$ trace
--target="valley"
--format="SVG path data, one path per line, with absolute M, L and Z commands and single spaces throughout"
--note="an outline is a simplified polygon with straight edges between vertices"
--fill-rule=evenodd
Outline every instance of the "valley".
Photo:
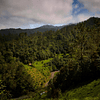
M 26 30 L 26 32 L 20 32 L 16 34 L 16 32 L 20 29 L 13 29 L 15 30 L 8 34 L 8 33 L 4 35 L 2 32 L 0 35 L 0 100 L 55 100 L 100 100 L 100 18 L 98 18 L 92 17 L 87 20 L 76 24 L 66 25 L 58 30 L 58 27 L 48 26 L 48 25 L 38 28 L 39 29 L 49 28 L 51 30 L 47 30 L 39 32 L 40 31 L 30 34 L 28 34 Z M 57 28 L 56 30 L 52 30 L 52 28 Z

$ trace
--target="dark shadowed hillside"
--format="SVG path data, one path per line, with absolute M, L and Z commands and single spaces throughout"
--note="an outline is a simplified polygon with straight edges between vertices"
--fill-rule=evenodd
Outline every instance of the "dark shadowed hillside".
M 57 30 L 62 28 L 63 27 L 65 26 L 58 26 L 60 27 L 56 26 L 49 25 L 45 25 L 34 29 L 19 29 L 21 28 L 17 29 L 12 29 L 14 28 L 6 29 L 1 29 L 0 32 L 1 34 L 5 34 L 6 35 L 10 33 L 13 34 L 26 33 L 29 35 L 34 33 L 37 32 L 43 32 L 52 30 L 53 31 L 57 31 Z

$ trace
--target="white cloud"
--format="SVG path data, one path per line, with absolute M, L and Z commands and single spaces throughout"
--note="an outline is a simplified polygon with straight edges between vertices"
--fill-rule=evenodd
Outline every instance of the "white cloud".
M 72 20 L 68 23 L 78 23 L 86 20 L 90 18 L 92 16 L 88 14 L 80 14 L 76 16 L 73 16 Z
M 79 0 L 79 2 L 83 4 L 85 8 L 92 12 L 95 12 L 100 11 L 100 0 Z
M 97 13 L 93 16 L 95 17 L 99 17 L 100 19 L 100 14 Z
M 3 25 L 6 27 L 16 27 L 21 26 L 25 24 L 32 24 L 39 23 L 56 24 L 67 23 L 68 21 L 72 19 L 71 12 L 72 14 L 72 6 L 73 0 L 16 0 L 18 1 L 14 0 L 1 0 L 0 3 L 0 28 L 2 24 Z
M 84 21 L 90 18 L 92 16 L 88 15 L 81 14 L 77 16 L 78 22 Z

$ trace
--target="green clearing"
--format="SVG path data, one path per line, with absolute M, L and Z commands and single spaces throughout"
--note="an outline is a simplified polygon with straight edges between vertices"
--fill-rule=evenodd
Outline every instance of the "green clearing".
M 36 61 L 32 64 L 38 71 L 42 73 L 42 75 L 44 75 L 46 77 L 47 81 L 46 82 L 49 80 L 50 74 L 49 66 L 44 67 L 44 63 L 45 64 L 51 61 L 53 58 L 50 58 L 46 60 Z
M 43 68 L 41 67 L 45 66 L 43 65 L 51 61 L 53 58 L 50 58 L 46 60 L 36 61 L 32 64 L 35 68 L 39 70 Z M 63 58 L 63 54 L 56 54 L 55 57 L 61 58 L 62 56 Z M 68 55 L 70 54 L 65 54 Z M 48 67 L 48 66 L 47 65 L 47 67 Z
M 44 84 L 49 80 L 51 73 L 50 75 L 50 71 L 49 66 L 44 67 L 44 65 L 52 60 L 54 58 L 50 58 L 46 60 L 36 61 L 31 65 L 33 66 L 25 65 L 23 64 L 28 74 L 31 76 L 35 83 L 35 88 L 37 89 L 39 87 L 44 86 Z M 59 56 L 57 57 L 61 58 L 63 54 L 59 54 L 59 55 L 56 55 L 56 57 Z
M 44 67 L 44 64 L 49 62 L 54 58 L 50 58 L 46 60 L 36 61 L 32 64 L 32 65 L 39 70 L 42 69 L 43 65 Z
M 43 74 L 44 76 L 49 76 L 51 74 L 47 73 L 50 71 L 50 66 L 48 66 L 44 67 L 45 64 L 53 60 L 55 58 L 50 58 L 46 60 L 36 61 L 31 65 L 33 66 Z M 56 55 L 54 56 L 60 58 L 63 57 L 63 54 L 57 54 L 59 55 Z M 67 53 L 66 55 L 68 55 Z M 47 74 L 48 74 L 49 75 L 47 75 Z

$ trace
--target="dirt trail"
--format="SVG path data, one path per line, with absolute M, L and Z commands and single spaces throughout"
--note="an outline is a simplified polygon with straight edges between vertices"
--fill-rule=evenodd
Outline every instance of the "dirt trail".
M 51 76 L 50 79 L 53 79 L 54 77 L 55 72 L 59 72 L 60 71 L 55 71 L 53 72 L 51 72 Z M 45 84 L 45 87 L 48 85 L 49 81 Z
M 30 97 L 27 96 L 21 96 L 23 97 L 15 98 L 10 99 L 12 100 L 20 100 L 25 99 Z M 55 71 L 53 72 L 51 72 L 51 76 L 50 79 L 53 79 L 54 77 L 55 72 L 59 72 L 60 71 Z M 45 84 L 45 87 L 48 85 L 49 81 Z M 47 91 L 46 90 L 46 92 L 47 92 Z

